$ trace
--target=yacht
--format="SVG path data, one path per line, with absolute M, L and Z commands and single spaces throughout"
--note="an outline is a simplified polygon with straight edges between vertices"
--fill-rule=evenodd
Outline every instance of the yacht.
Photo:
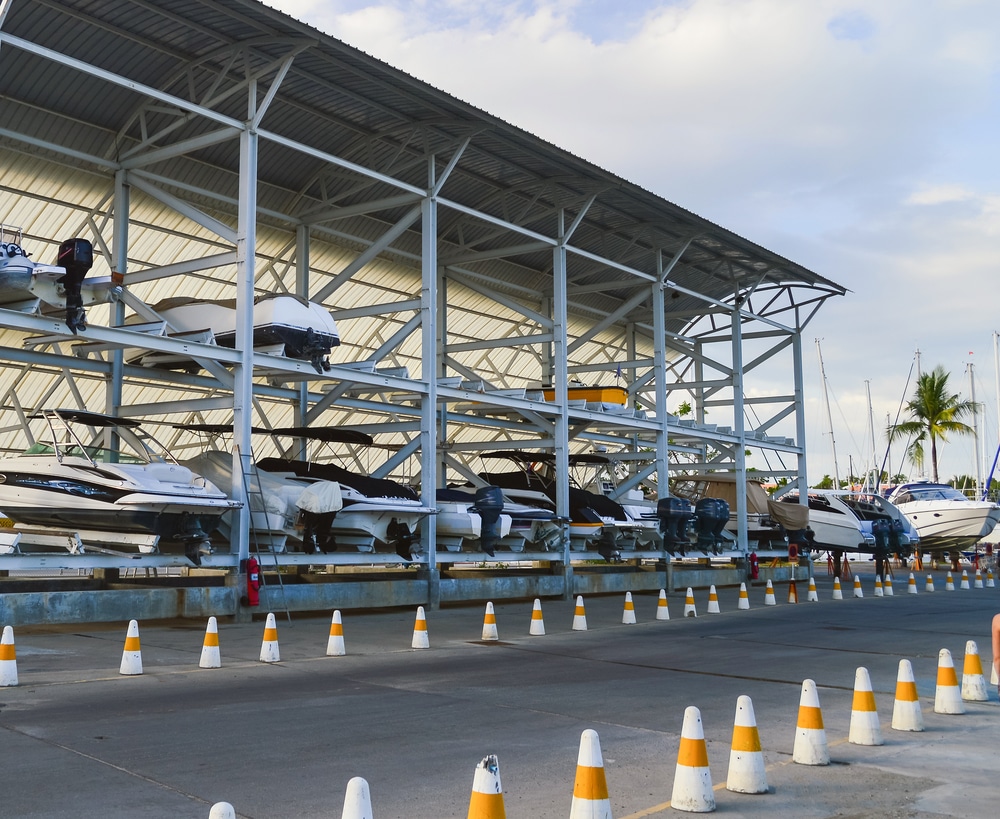
M 968 548 L 989 535 L 1000 520 L 1000 506 L 992 502 L 971 500 L 959 490 L 944 484 L 922 481 L 902 484 L 887 491 L 886 496 L 906 517 L 918 531 L 922 550 L 929 552 L 956 551 Z

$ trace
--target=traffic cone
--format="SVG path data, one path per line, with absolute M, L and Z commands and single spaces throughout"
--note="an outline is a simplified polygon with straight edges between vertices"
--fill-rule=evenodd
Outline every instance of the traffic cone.
M 707 609 L 707 613 L 712 614 L 712 613 L 717 614 L 721 613 L 720 610 L 718 598 L 715 585 L 710 585 L 709 599 Z
M 985 584 L 987 588 L 994 588 L 995 586 L 993 573 L 991 568 L 987 570 L 986 580 L 986 584 Z
M 216 617 L 212 616 L 208 620 L 199 665 L 200 668 L 217 668 L 221 667 L 221 657 L 220 653 L 217 621 Z
M 626 592 L 623 614 L 622 619 L 622 624 L 636 624 L 636 619 L 631 592 Z
M 909 575 L 907 592 L 910 594 L 918 594 L 918 591 L 914 575 L 911 572 Z
M 587 624 L 583 596 L 577 596 L 575 604 L 575 608 L 574 617 L 572 625 L 572 630 L 577 631 L 587 631 Z
M 498 641 L 498 631 L 496 621 L 494 606 L 492 602 L 487 602 L 485 612 L 481 638 L 482 641 Z
M 570 819 L 612 819 L 612 815 L 598 733 L 591 729 L 585 729 L 581 736 Z
M 981 589 L 984 588 L 983 578 L 981 570 L 977 569 L 975 573 L 973 587 L 977 589 Z
M 411 648 L 416 649 L 430 649 L 427 623 L 423 606 L 418 606 L 415 621 L 411 643 Z
M 230 803 L 226 802 L 215 803 L 210 810 L 209 819 L 236 819 L 236 814 L 234 806 Z
M 276 622 L 274 614 L 269 612 L 267 615 L 265 627 L 259 659 L 260 662 L 269 663 L 276 663 L 280 661 L 280 653 L 279 649 Z
M 348 783 L 346 790 L 342 819 L 373 819 L 373 812 L 368 781 L 361 777 L 353 777 Z
M 670 806 L 675 809 L 690 812 L 710 812 L 715 810 L 716 806 L 708 760 L 707 751 L 700 711 L 697 707 L 689 706 L 685 709 Z
M 875 701 L 868 670 L 864 667 L 858 667 L 856 671 L 852 710 L 849 733 L 849 743 L 863 745 L 882 745 L 883 741 Z
M 899 661 L 895 698 L 891 726 L 894 730 L 905 731 L 924 731 L 924 724 L 911 662 L 907 658 Z
M 749 696 L 743 695 L 738 698 L 735 717 L 730 759 L 726 789 L 732 791 L 742 793 L 766 793 L 768 789 L 764 761 L 752 702 Z
M 685 618 L 690 617 L 697 617 L 696 607 L 692 587 L 687 587 L 683 615 Z
M 857 575 L 854 576 L 853 590 L 853 594 L 854 598 L 863 598 L 863 589 L 861 585 L 860 577 Z
M 545 636 L 545 630 L 540 599 L 534 600 L 529 631 L 529 635 L 534 636 Z
M 0 687 L 18 686 L 18 677 L 16 659 L 16 651 L 12 626 L 4 626 L 0 643 Z
M 965 709 L 961 697 L 951 653 L 948 649 L 941 649 L 939 655 L 934 712 L 942 714 L 965 714 Z
M 776 606 L 776 599 L 774 594 L 773 585 L 771 580 L 767 580 L 765 592 L 764 606 Z
M 881 581 L 880 577 L 876 576 L 875 580 L 874 591 L 873 597 L 884 597 L 884 592 L 883 585 Z
M 750 604 L 747 590 L 745 582 L 741 582 L 738 603 L 738 610 L 750 610 Z
M 814 577 L 810 577 L 807 595 L 807 602 L 819 602 L 818 593 Z
M 969 579 L 967 570 L 963 570 L 959 588 L 962 590 L 971 590 L 971 587 Z
M 326 656 L 344 656 L 346 652 L 341 612 L 336 609 L 333 613 L 330 627 L 326 652 Z
M 894 594 L 891 576 L 887 576 L 883 583 L 883 587 L 885 596 L 894 596 Z
M 137 621 L 133 619 L 129 623 L 119 673 L 123 675 L 139 675 L 143 673 L 138 625 Z
M 954 582 L 951 571 L 947 571 L 946 577 L 945 590 L 947 591 L 954 591 L 955 587 Z
M 668 603 L 665 590 L 661 588 L 659 595 L 655 620 L 665 621 L 670 619 L 669 612 Z
M 806 765 L 828 765 L 830 761 L 827 739 L 815 681 L 806 678 L 802 684 L 793 751 L 793 762 Z
M 933 578 L 931 574 L 928 574 L 925 586 L 925 591 L 930 592 L 935 592 Z
M 797 590 L 796 585 L 794 580 L 791 580 L 789 586 L 788 590 L 787 603 L 792 603 L 797 604 L 798 602 Z
M 842 600 L 843 598 L 842 590 L 839 577 L 834 577 L 832 596 L 832 600 Z
M 495 755 L 487 755 L 476 767 L 467 819 L 506 819 L 502 788 L 499 772 L 498 760 Z
M 961 686 L 961 698 L 965 701 L 988 701 L 987 689 L 977 645 L 975 641 L 969 640 L 966 644 L 963 668 L 963 674 Z

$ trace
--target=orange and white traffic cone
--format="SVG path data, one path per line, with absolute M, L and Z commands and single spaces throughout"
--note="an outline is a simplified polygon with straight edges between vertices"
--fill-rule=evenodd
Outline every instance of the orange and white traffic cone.
M 918 591 L 914 575 L 912 572 L 909 574 L 907 592 L 910 594 L 918 594 Z
M 572 625 L 572 630 L 577 631 L 584 631 L 588 630 L 584 604 L 584 600 L 582 596 L 577 596 L 575 606 L 574 617 Z
M 328 638 L 328 643 L 326 651 L 326 656 L 345 656 L 346 650 L 341 611 L 335 610 L 332 615 L 331 623 Z
M 798 598 L 796 585 L 794 580 L 791 580 L 789 584 L 787 602 L 797 604 L 798 602 Z
M 776 606 L 776 600 L 772 582 L 769 578 L 766 583 L 764 603 L 765 606 Z
M 793 751 L 793 762 L 805 765 L 828 765 L 830 761 L 829 751 L 816 684 L 812 679 L 805 679 L 802 684 Z
M 963 570 L 960 582 L 959 588 L 962 590 L 971 590 L 971 588 L 967 570 Z
M 373 819 L 373 812 L 368 781 L 361 777 L 353 777 L 348 783 L 346 790 L 344 805 L 342 813 L 342 819 Z
M 860 578 L 858 575 L 855 575 L 853 585 L 853 598 L 862 598 L 864 596 Z
M 764 760 L 752 702 L 749 696 L 743 695 L 738 698 L 735 717 L 728 774 L 726 788 L 731 791 L 742 793 L 766 793 L 768 789 Z
M 832 600 L 843 600 L 843 595 L 840 580 L 838 577 L 834 577 L 832 595 Z
M 876 597 L 884 597 L 884 591 L 882 582 L 880 577 L 876 575 L 873 596 Z
M 686 591 L 685 602 L 683 613 L 683 617 L 697 617 L 696 607 L 692 588 L 688 587 Z
M 939 656 L 934 711 L 935 713 L 956 715 L 965 713 L 965 707 L 963 703 L 951 654 L 948 649 L 940 649 Z
M 265 627 L 259 659 L 260 662 L 269 663 L 276 663 L 280 661 L 280 654 L 275 616 L 272 612 L 267 614 Z
M 707 613 L 712 614 L 721 614 L 719 604 L 718 597 L 715 586 L 711 584 L 707 609 Z
M 138 625 L 137 621 L 133 619 L 129 622 L 119 673 L 123 675 L 139 675 L 143 673 Z
M 987 569 L 986 582 L 986 588 L 994 588 L 995 586 L 994 578 L 993 573 L 991 568 Z
M 661 621 L 666 621 L 670 619 L 669 612 L 668 603 L 665 590 L 661 589 L 659 593 L 656 615 L 655 619 Z
M 598 733 L 591 729 L 585 729 L 581 736 L 570 819 L 612 819 L 612 815 Z
M 988 701 L 987 688 L 977 644 L 975 641 L 969 640 L 966 644 L 963 667 L 963 674 L 961 686 L 961 697 L 963 701 Z
M 899 661 L 897 680 L 892 720 L 891 725 L 892 729 L 902 731 L 924 731 L 924 724 L 911 662 L 907 658 Z
M 411 648 L 416 649 L 430 649 L 428 630 L 424 607 L 418 606 L 416 614 L 414 627 L 411 642 Z
M 9 626 L 4 626 L 0 643 L 0 687 L 10 687 L 18 685 L 18 676 L 16 658 L 16 649 L 14 640 L 13 627 Z
M 975 573 L 973 587 L 976 589 L 980 589 L 984 588 L 983 578 L 981 570 L 977 569 Z
M 203 646 L 199 663 L 199 668 L 217 668 L 221 667 L 221 657 L 219 643 L 218 627 L 216 616 L 209 617 L 203 642 Z
M 935 592 L 933 577 L 930 573 L 927 576 L 925 587 L 925 591 L 930 592 Z
M 540 599 L 536 598 L 533 603 L 532 613 L 529 631 L 529 636 L 545 636 L 545 630 Z
M 814 577 L 810 577 L 807 595 L 807 602 L 818 602 L 818 592 Z
M 891 575 L 886 577 L 883 583 L 884 595 L 887 596 L 894 596 L 894 594 Z
M 467 819 L 506 819 L 502 787 L 500 779 L 498 760 L 495 755 L 487 755 L 476 767 Z
M 745 581 L 740 583 L 740 587 L 738 603 L 738 610 L 750 610 L 750 603 Z
M 883 744 L 883 740 L 868 668 L 858 667 L 856 673 L 851 719 L 849 733 L 849 742 L 853 744 L 874 746 Z
M 495 641 L 499 640 L 494 607 L 492 602 L 487 602 L 484 617 L 481 635 L 481 641 Z
M 946 579 L 945 588 L 946 591 L 955 591 L 955 586 L 951 571 L 949 570 L 946 575 Z
M 690 812 L 710 812 L 715 810 L 716 806 L 708 760 L 707 751 L 700 711 L 697 707 L 689 706 L 685 709 L 670 806 L 675 809 Z
M 623 614 L 622 619 L 622 624 L 636 624 L 636 619 L 634 605 L 631 592 L 626 592 Z

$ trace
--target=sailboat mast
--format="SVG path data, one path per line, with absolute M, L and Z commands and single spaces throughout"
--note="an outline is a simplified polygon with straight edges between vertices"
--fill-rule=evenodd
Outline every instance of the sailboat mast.
M 819 362 L 821 376 L 823 387 L 823 392 L 832 450 L 833 460 L 835 489 L 840 489 L 839 470 L 831 410 L 828 392 L 827 378 L 821 350 L 820 339 L 816 338 L 815 341 Z
M 872 484 L 875 494 L 881 494 L 881 476 L 877 457 L 873 410 L 870 385 L 870 380 L 865 380 L 867 399 L 870 431 L 872 447 L 873 469 L 873 477 Z
M 974 363 L 970 361 L 967 366 L 967 370 L 969 375 L 971 400 L 973 407 L 972 425 L 974 448 L 974 457 L 976 465 L 976 498 L 981 496 L 983 472 L 981 461 L 979 455 L 979 425 L 978 421 L 979 411 L 978 405 L 976 401 L 974 367 Z

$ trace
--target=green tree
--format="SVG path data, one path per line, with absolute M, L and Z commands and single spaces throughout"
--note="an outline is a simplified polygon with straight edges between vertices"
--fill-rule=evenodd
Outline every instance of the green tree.
M 975 405 L 972 401 L 961 400 L 958 394 L 950 393 L 948 387 L 949 374 L 939 365 L 930 372 L 920 375 L 913 396 L 905 408 L 911 418 L 889 428 L 889 442 L 905 438 L 910 440 L 906 455 L 918 467 L 922 467 L 925 461 L 925 446 L 929 440 L 932 481 L 938 482 L 938 441 L 946 442 L 948 433 L 963 435 L 972 433 L 972 428 L 960 419 L 973 414 Z

